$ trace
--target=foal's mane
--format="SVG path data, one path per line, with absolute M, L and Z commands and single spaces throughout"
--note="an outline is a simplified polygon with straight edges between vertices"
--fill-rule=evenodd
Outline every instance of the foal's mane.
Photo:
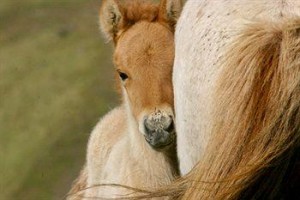
M 146 1 L 140 1 L 134 0 L 132 1 L 126 1 L 122 7 L 123 14 L 124 20 L 125 21 L 133 24 L 139 21 L 143 21 L 142 20 L 150 22 L 156 21 L 158 17 L 159 13 L 159 8 L 158 4 L 156 4 Z
M 122 2 L 118 1 L 117 1 L 121 11 L 123 18 L 118 28 L 121 30 L 125 31 L 130 28 L 130 27 L 136 23 L 141 21 L 152 22 L 158 22 L 173 30 L 174 31 L 173 27 L 174 23 L 167 20 L 164 14 L 166 14 L 161 12 L 163 3 L 164 2 L 163 0 L 161 4 L 150 2 L 152 1 L 138 0 L 126 0 Z

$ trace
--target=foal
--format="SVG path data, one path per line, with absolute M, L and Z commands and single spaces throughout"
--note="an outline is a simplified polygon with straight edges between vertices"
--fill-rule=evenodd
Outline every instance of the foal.
M 109 184 L 124 185 L 137 188 L 156 188 L 170 183 L 178 173 L 175 146 L 175 138 L 173 106 L 172 73 L 174 54 L 174 27 L 182 7 L 181 0 L 164 0 L 158 5 L 148 3 L 140 1 L 129 1 L 125 4 L 112 0 L 105 0 L 102 4 L 100 11 L 100 25 L 101 29 L 108 40 L 113 40 L 115 45 L 114 56 L 114 62 L 122 92 L 123 103 L 102 118 L 93 131 L 88 144 L 86 165 L 71 190 L 72 198 L 91 197 L 111 198 L 129 194 L 133 192 L 122 187 L 113 187 Z

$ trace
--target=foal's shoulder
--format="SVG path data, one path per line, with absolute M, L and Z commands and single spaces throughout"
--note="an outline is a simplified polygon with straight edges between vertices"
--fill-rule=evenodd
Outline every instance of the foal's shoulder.
M 126 129 L 125 114 L 125 109 L 122 107 L 117 107 L 109 112 L 101 118 L 93 130 L 89 139 L 87 150 L 87 162 L 88 180 L 88 184 L 94 184 L 99 181 L 103 179 L 103 171 L 107 161 L 113 149 L 115 149 L 116 144 L 121 140 L 124 135 L 124 130 Z
M 124 106 L 120 106 L 115 108 L 109 112 L 99 120 L 99 121 L 93 130 L 90 137 L 89 142 L 91 144 L 96 143 L 97 147 L 101 142 L 101 146 L 105 145 L 110 145 L 110 143 L 113 143 L 119 140 L 123 132 L 125 131 L 126 127 L 126 115 Z
M 95 127 L 94 130 L 103 129 L 108 131 L 112 130 L 112 131 L 119 128 L 123 128 L 126 124 L 125 119 L 126 115 L 124 106 L 120 106 L 115 108 L 114 108 L 101 118 Z

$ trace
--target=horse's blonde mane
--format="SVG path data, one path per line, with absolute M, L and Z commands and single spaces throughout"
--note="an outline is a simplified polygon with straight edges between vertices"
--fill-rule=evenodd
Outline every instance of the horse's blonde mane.
M 278 198 L 279 189 L 283 183 L 283 179 L 287 170 L 289 162 L 295 151 L 299 146 L 300 114 L 300 33 L 300 19 L 290 19 L 279 24 L 271 22 L 256 22 L 248 25 L 233 45 L 226 57 L 224 68 L 216 95 L 216 108 L 214 116 L 215 122 L 211 144 L 204 158 L 189 176 L 200 182 L 190 182 L 189 188 L 185 193 L 184 197 L 188 199 L 222 199 L 273 198 Z

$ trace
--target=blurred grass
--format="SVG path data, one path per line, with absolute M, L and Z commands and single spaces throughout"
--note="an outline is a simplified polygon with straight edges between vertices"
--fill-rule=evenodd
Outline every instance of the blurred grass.
M 113 69 L 111 61 L 112 49 L 103 42 L 97 24 L 99 0 L 19 0 L 1 0 L 0 5 L 0 200 L 33 200 L 62 199 L 69 189 L 71 183 L 77 175 L 84 162 L 87 140 L 90 132 L 100 116 L 116 105 L 117 100 L 113 91 Z

